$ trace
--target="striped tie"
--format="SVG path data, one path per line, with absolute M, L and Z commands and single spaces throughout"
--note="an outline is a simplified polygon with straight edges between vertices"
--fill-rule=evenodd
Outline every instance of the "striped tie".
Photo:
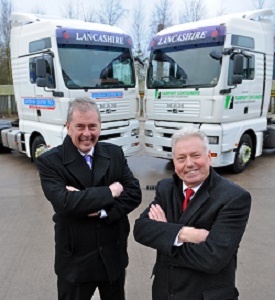
M 90 169 L 91 169 L 92 165 L 91 156 L 89 155 L 85 155 L 84 157 Z

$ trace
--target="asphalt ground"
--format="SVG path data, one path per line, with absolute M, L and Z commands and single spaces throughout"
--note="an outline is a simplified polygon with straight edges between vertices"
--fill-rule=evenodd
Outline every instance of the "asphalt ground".
M 9 154 L 0 154 L 0 283 L 0 300 L 52 300 L 57 299 L 56 288 L 56 277 L 53 270 L 54 256 L 54 235 L 52 217 L 53 212 L 51 205 L 44 197 L 36 168 L 27 157 L 16 152 Z M 275 246 L 275 151 L 266 151 L 252 163 L 243 173 L 236 175 L 230 174 L 226 169 L 217 169 L 219 173 L 247 189 L 252 194 L 252 207 L 249 222 L 239 250 L 237 274 L 237 284 L 241 300 L 270 300 L 275 299 L 275 254 L 274 250 Z M 128 245 L 130 261 L 127 271 L 126 286 L 126 292 L 127 300 L 151 300 L 151 288 L 152 282 L 151 275 L 155 257 L 155 251 L 140 245 L 135 242 L 131 231 Z M 132 230 L 135 220 L 139 215 L 152 200 L 154 196 L 153 188 L 157 181 L 173 174 L 173 165 L 166 160 L 149 157 L 143 151 L 127 159 L 135 176 L 139 178 L 142 189 L 143 197 L 142 203 L 139 208 L 132 212 L 129 216 Z M 98 300 L 98 293 L 91 299 Z

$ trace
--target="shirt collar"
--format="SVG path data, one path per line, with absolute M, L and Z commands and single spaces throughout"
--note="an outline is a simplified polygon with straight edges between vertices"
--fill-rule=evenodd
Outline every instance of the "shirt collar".
M 193 191 L 194 189 L 194 194 L 195 194 L 203 183 L 203 182 L 197 186 L 192 188 Z M 185 194 L 185 191 L 188 187 L 183 181 L 183 191 Z
M 82 156 L 89 155 L 92 157 L 93 157 L 94 151 L 94 147 L 86 154 L 82 152 L 78 149 L 79 152 Z

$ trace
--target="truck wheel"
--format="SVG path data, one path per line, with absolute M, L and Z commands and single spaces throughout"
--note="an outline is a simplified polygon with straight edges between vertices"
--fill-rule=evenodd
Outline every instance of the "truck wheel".
M 251 137 L 247 134 L 244 134 L 241 138 L 237 151 L 235 155 L 235 159 L 233 164 L 232 167 L 232 171 L 235 173 L 239 173 L 241 172 L 247 167 L 251 160 L 252 154 L 252 148 L 253 146 Z
M 1 143 L 0 146 L 0 153 L 9 153 L 13 150 L 7 147 L 4 147 Z
M 36 164 L 37 157 L 39 154 L 37 150 L 42 148 L 46 148 L 46 144 L 43 137 L 41 136 L 36 136 L 33 141 L 33 142 L 31 146 L 31 151 L 32 161 Z

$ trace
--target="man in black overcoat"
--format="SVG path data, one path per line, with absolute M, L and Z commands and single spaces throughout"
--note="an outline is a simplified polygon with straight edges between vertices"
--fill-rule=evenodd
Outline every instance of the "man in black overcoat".
M 51 203 L 55 213 L 53 217 L 55 224 L 55 269 L 58 279 L 58 300 L 90 300 L 97 287 L 102 300 L 124 300 L 124 290 L 125 270 L 128 264 L 127 243 L 130 227 L 127 215 L 141 203 L 141 191 L 138 180 L 134 177 L 128 166 L 122 150 L 119 146 L 98 141 L 101 129 L 100 113 L 95 102 L 89 98 L 77 98 L 69 104 L 67 120 L 67 128 L 68 134 L 65 138 L 63 144 L 48 151 L 39 156 L 37 160 L 37 165 L 40 175 L 42 188 L 46 197 Z
M 251 203 L 251 196 L 247 191 L 230 181 L 218 175 L 211 167 L 211 154 L 209 149 L 207 136 L 198 129 L 190 128 L 185 128 L 176 132 L 172 138 L 172 149 L 175 172 L 174 177 L 161 180 L 157 185 L 155 199 L 136 221 L 134 229 L 134 236 L 137 242 L 157 250 L 157 256 L 155 265 L 153 269 L 154 278 L 152 290 L 152 300 L 238 300 L 238 291 L 235 284 L 235 277 L 237 262 L 237 252 L 248 220 Z M 193 194 L 187 204 L 187 189 L 193 190 Z

